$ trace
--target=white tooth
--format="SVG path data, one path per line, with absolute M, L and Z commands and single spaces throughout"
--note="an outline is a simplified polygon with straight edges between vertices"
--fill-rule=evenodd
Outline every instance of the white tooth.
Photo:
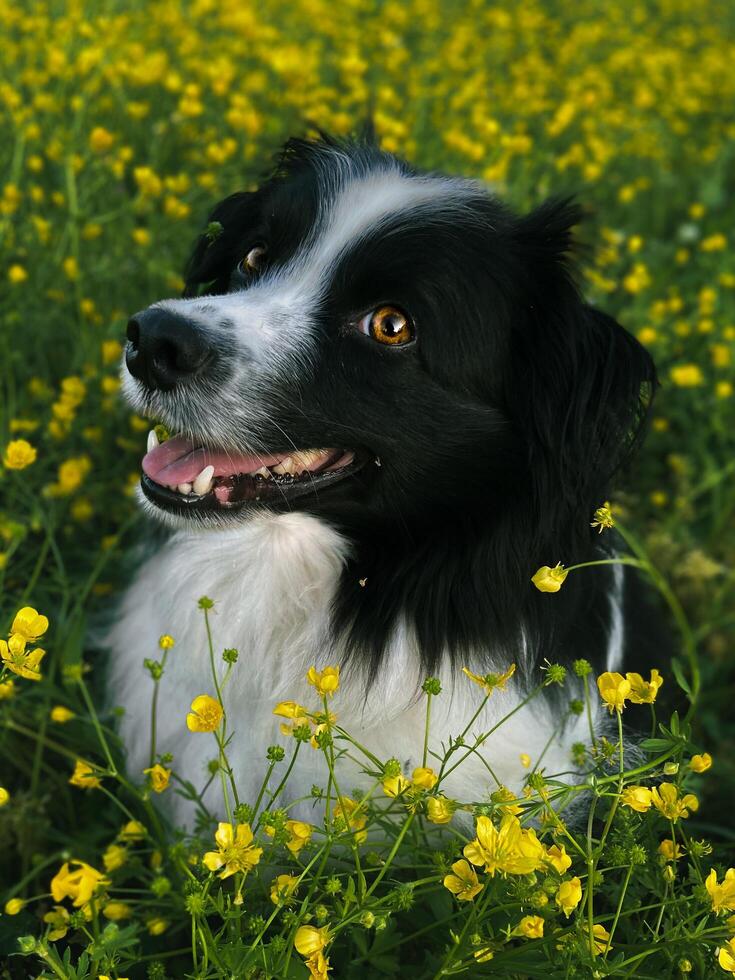
M 297 472 L 297 465 L 291 456 L 288 456 L 278 464 L 272 468 L 273 472 L 280 475 L 287 474 L 292 475 Z
M 147 439 L 147 452 L 150 452 L 154 449 L 159 445 L 159 440 L 155 431 L 153 429 L 149 431 Z
M 214 472 L 214 465 L 207 465 L 200 473 L 193 482 L 193 489 L 194 493 L 201 496 L 207 494 L 212 488 Z
M 180 494 L 187 495 L 191 494 L 192 488 L 192 483 L 182 483 L 177 486 L 177 489 Z
M 311 450 L 300 451 L 292 455 L 294 459 L 301 465 L 303 469 L 307 469 L 312 464 L 321 458 L 326 455 L 324 450 L 313 449 Z
M 268 468 L 263 465 L 261 468 L 255 471 L 250 475 L 255 476 L 260 476 L 265 479 L 271 479 L 272 475 Z

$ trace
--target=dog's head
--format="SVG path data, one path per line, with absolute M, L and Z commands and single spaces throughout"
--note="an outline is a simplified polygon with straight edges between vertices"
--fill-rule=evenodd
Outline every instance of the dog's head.
M 128 327 L 126 392 L 135 409 L 163 420 L 175 437 L 151 448 L 143 462 L 142 490 L 153 511 L 174 523 L 231 524 L 259 509 L 310 511 L 344 526 L 412 536 L 436 527 L 489 525 L 510 513 L 527 529 L 576 519 L 584 529 L 611 475 L 631 447 L 643 412 L 642 386 L 655 378 L 647 353 L 612 319 L 582 303 L 569 269 L 570 228 L 580 219 L 576 206 L 552 201 L 519 218 L 478 182 L 417 171 L 371 145 L 325 140 L 288 142 L 274 174 L 256 191 L 235 194 L 216 206 L 189 262 L 185 298 L 161 300 L 133 317 Z

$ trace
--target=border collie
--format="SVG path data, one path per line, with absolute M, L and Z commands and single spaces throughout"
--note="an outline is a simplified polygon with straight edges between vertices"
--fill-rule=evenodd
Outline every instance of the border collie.
M 540 564 L 573 563 L 609 556 L 609 543 L 589 526 L 611 480 L 637 443 L 656 379 L 649 355 L 614 319 L 582 301 L 569 255 L 579 209 L 568 201 L 550 201 L 519 217 L 479 182 L 416 169 L 370 143 L 325 139 L 288 141 L 274 171 L 256 191 L 236 193 L 216 206 L 188 264 L 184 298 L 162 299 L 129 320 L 123 370 L 125 394 L 135 410 L 165 423 L 174 436 L 159 445 L 153 433 L 142 466 L 140 502 L 172 532 L 140 568 L 122 603 L 111 637 L 111 697 L 126 710 L 121 726 L 133 773 L 149 764 L 149 699 L 141 695 L 141 661 L 165 632 L 177 638 L 160 685 L 158 750 L 174 753 L 176 772 L 201 785 L 214 747 L 209 737 L 188 734 L 185 721 L 193 697 L 214 691 L 199 596 L 212 596 L 215 651 L 234 646 L 240 653 L 223 696 L 233 737 L 228 753 L 243 799 L 254 797 L 263 775 L 267 746 L 280 741 L 273 706 L 282 698 L 315 703 L 304 677 L 310 665 L 340 664 L 343 684 L 333 704 L 341 725 L 382 758 L 397 756 L 408 770 L 421 763 L 425 710 L 420 691 L 424 678 L 437 674 L 445 685 L 432 710 L 432 748 L 437 751 L 464 728 L 483 696 L 460 668 L 483 674 L 518 664 L 514 679 L 491 697 L 474 730 L 487 731 L 539 682 L 544 661 L 567 663 L 584 656 L 597 671 L 618 669 L 632 650 L 627 569 L 605 565 L 571 576 L 557 595 L 540 594 L 529 580 Z M 482 752 L 500 781 L 517 794 L 523 785 L 522 752 L 550 774 L 573 773 L 571 746 L 588 735 L 587 720 L 569 712 L 570 683 L 562 694 L 549 687 L 484 743 Z M 495 787 L 482 760 L 472 756 L 442 786 L 462 801 L 485 800 Z M 290 798 L 308 797 L 313 782 L 324 782 L 322 753 L 308 752 L 288 784 Z M 342 777 L 344 786 L 361 785 L 356 767 Z M 204 800 L 219 811 L 214 785 Z

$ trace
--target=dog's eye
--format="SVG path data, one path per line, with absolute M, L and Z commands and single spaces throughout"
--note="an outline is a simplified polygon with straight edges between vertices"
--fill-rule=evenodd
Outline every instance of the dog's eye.
M 388 305 L 379 307 L 362 317 L 358 324 L 360 331 L 380 343 L 388 345 L 401 345 L 410 342 L 414 336 L 413 327 L 408 317 L 397 307 Z
M 266 247 L 258 245 L 250 249 L 244 258 L 240 261 L 240 269 L 243 273 L 251 275 L 260 271 L 266 251 Z

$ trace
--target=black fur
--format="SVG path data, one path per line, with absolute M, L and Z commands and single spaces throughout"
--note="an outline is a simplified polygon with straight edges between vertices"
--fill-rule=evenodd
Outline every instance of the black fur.
M 425 670 L 432 673 L 445 649 L 462 664 L 468 650 L 501 652 L 517 660 L 523 632 L 534 662 L 583 656 L 601 664 L 609 631 L 611 570 L 605 566 L 570 576 L 559 595 L 540 594 L 529 581 L 537 567 L 561 561 L 569 565 L 605 555 L 605 542 L 589 525 L 594 511 L 609 495 L 612 482 L 638 443 L 657 378 L 649 355 L 617 322 L 583 302 L 575 279 L 571 232 L 580 219 L 580 209 L 568 200 L 549 201 L 522 217 L 479 187 L 469 209 L 440 208 L 384 225 L 355 244 L 334 268 L 328 295 L 319 313 L 320 351 L 309 371 L 285 381 L 268 406 L 278 426 L 261 436 L 271 450 L 288 449 L 282 433 L 299 446 L 338 445 L 368 449 L 379 461 L 317 499 L 305 495 L 294 505 L 327 518 L 350 537 L 356 546 L 333 611 L 334 632 L 348 636 L 352 657 L 374 675 L 391 634 L 404 616 L 415 629 Z M 231 195 L 209 217 L 223 226 L 220 236 L 200 238 L 187 268 L 187 295 L 244 287 L 234 267 L 249 247 L 267 242 L 269 263 L 283 263 L 303 245 L 316 218 L 329 172 L 346 156 L 355 172 L 370 170 L 387 156 L 368 143 L 290 140 L 273 173 L 256 192 Z M 417 327 L 415 344 L 387 350 L 349 328 L 354 316 L 387 300 L 409 312 Z

